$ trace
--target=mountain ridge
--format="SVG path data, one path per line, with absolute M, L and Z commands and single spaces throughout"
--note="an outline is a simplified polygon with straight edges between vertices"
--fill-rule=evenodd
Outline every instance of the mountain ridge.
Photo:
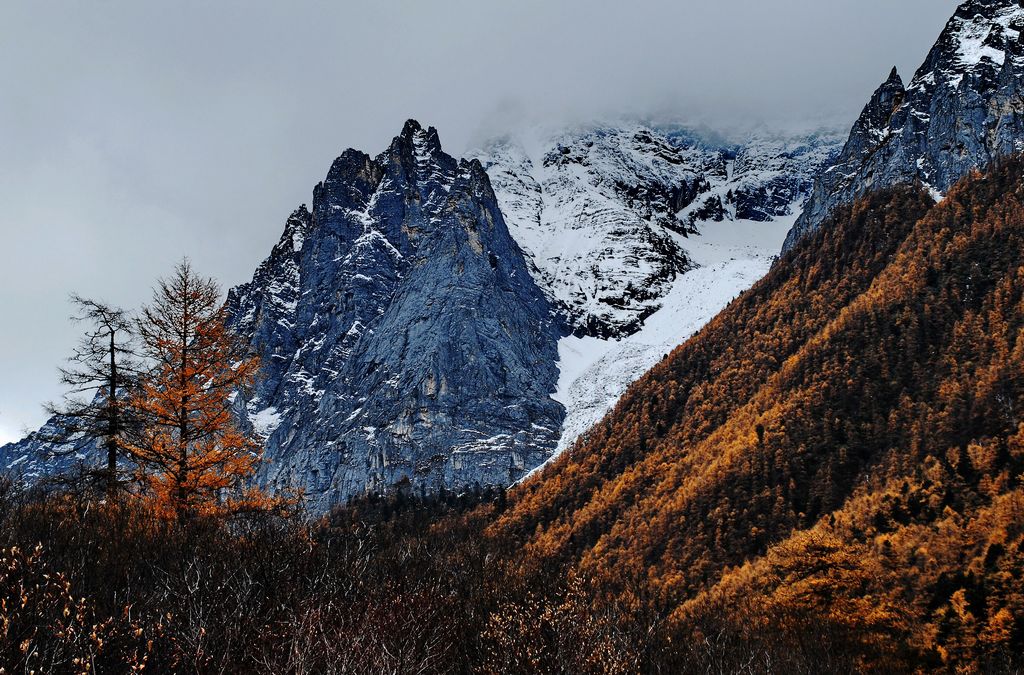
M 1020 93 L 1024 90 L 1024 46 L 1019 38 L 1024 27 L 1024 8 L 1015 0 L 966 0 L 956 10 L 910 82 L 905 86 L 895 69 L 873 95 L 854 126 L 840 156 L 819 175 L 805 209 L 786 240 L 784 250 L 791 248 L 802 236 L 820 226 L 821 221 L 839 204 L 848 203 L 875 187 L 919 181 L 938 199 L 972 169 L 985 167 L 996 158 L 1024 150 L 1024 107 Z
M 312 207 L 300 206 L 287 219 L 281 236 L 249 281 L 229 290 L 227 301 L 233 327 L 263 355 L 264 370 L 252 395 L 235 399 L 235 414 L 266 444 L 268 460 L 257 479 L 272 489 L 301 489 L 315 513 L 363 492 L 386 492 L 405 482 L 427 491 L 513 483 L 568 445 L 604 414 L 631 381 L 766 271 L 796 208 L 815 168 L 836 148 L 835 136 L 762 136 L 745 144 L 675 126 L 659 130 L 635 122 L 558 132 L 525 169 L 507 164 L 508 154 L 479 152 L 469 160 L 458 160 L 444 153 L 436 130 L 411 120 L 377 158 L 352 148 L 341 153 L 313 192 Z M 31 479 L 66 466 L 36 436 L 2 448 L 2 465 Z M 533 184 L 532 203 L 564 202 L 601 218 L 569 221 L 524 217 L 513 183 Z M 554 268 L 530 250 L 537 241 L 567 241 Z M 474 355 L 442 343 L 479 344 L 480 332 L 494 312 L 505 317 L 481 339 L 489 345 Z M 506 280 L 512 304 L 493 308 L 485 289 L 501 291 L 494 274 Z M 453 397 L 467 377 L 456 371 L 471 367 L 498 368 Z M 512 385 L 511 413 L 492 408 L 488 400 Z M 582 303 L 559 293 L 559 279 L 587 289 Z M 451 283 L 469 269 L 475 271 L 468 295 Z M 717 205 L 699 218 L 682 211 L 707 200 Z M 409 326 L 433 326 L 434 334 L 408 339 Z M 447 419 L 452 415 L 479 415 L 475 424 Z M 547 160 L 549 180 L 532 175 Z M 408 357 L 433 352 L 434 361 Z

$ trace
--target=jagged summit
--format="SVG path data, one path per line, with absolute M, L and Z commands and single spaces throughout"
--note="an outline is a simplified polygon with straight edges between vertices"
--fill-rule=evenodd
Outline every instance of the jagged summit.
M 971 169 L 987 166 L 995 158 L 1024 149 L 1024 106 L 1021 95 L 1024 82 L 1024 50 L 1020 38 L 1024 23 L 1024 7 L 1016 0 L 971 0 L 959 6 L 909 84 L 905 88 L 894 71 L 869 102 L 854 127 L 840 156 L 819 176 L 806 209 L 787 238 L 786 250 L 807 232 L 815 230 L 837 205 L 848 202 L 876 187 L 920 180 L 938 199 Z
M 260 478 L 270 486 L 303 488 L 320 511 L 356 493 L 386 489 L 404 479 L 427 490 L 510 482 L 548 456 L 556 444 L 564 409 L 549 397 L 557 382 L 557 341 L 561 331 L 545 298 L 528 273 L 522 255 L 507 230 L 486 175 L 478 162 L 457 161 L 442 150 L 437 132 L 410 119 L 388 148 L 375 158 L 354 150 L 345 151 L 332 165 L 324 182 L 315 187 L 312 211 L 299 210 L 290 219 L 280 242 L 249 283 L 231 290 L 228 303 L 237 330 L 249 336 L 269 366 L 254 396 L 238 406 L 266 441 L 269 463 Z
M 902 102 L 905 92 L 904 82 L 896 67 L 894 66 L 885 82 L 880 85 L 873 95 L 861 118 L 866 114 L 870 115 L 880 112 L 886 114 L 884 119 L 885 123 L 890 119 L 892 114 Z M 877 123 L 884 120 L 878 119 L 873 121 Z

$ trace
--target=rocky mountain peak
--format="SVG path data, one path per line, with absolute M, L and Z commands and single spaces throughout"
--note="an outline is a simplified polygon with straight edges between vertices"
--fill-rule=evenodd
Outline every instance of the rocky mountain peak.
M 286 221 L 285 231 L 281 239 L 281 243 L 288 244 L 290 243 L 292 252 L 300 252 L 302 248 L 304 241 L 309 232 L 312 221 L 312 215 L 308 209 L 306 204 L 303 204 L 293 211 Z
M 918 181 L 928 187 L 937 200 L 970 170 L 988 165 L 995 158 L 1020 151 L 1024 146 L 1024 51 L 1020 38 L 1024 25 L 1024 8 L 1018 0 L 970 0 L 959 6 L 905 90 L 894 73 L 874 94 L 853 128 L 842 152 L 818 178 L 808 204 L 788 237 L 784 248 L 789 249 L 805 234 L 816 229 L 839 204 L 848 203 L 875 187 Z
M 860 142 L 869 143 L 885 138 L 890 131 L 890 124 L 894 114 L 903 102 L 906 92 L 902 79 L 894 66 L 886 81 L 878 87 L 851 130 L 851 136 L 857 138 Z
M 377 159 L 383 163 L 394 162 L 401 165 L 411 179 L 421 181 L 432 179 L 450 182 L 457 168 L 457 161 L 443 151 L 437 131 L 433 126 L 424 130 L 416 120 L 410 119 L 405 124 L 400 134 L 394 138 L 389 148 Z
M 425 490 L 509 483 L 545 459 L 556 445 L 565 409 L 550 397 L 557 384 L 557 343 L 561 330 L 550 305 L 529 274 L 523 256 L 508 231 L 487 176 L 478 161 L 457 161 L 442 150 L 436 130 L 409 121 L 384 152 L 375 157 L 347 149 L 332 165 L 326 180 L 315 189 L 312 211 L 299 208 L 288 220 L 281 241 L 250 282 L 231 291 L 228 304 L 235 325 L 264 357 L 265 373 L 252 397 L 238 402 L 239 412 L 266 441 L 268 463 L 259 479 L 274 488 L 302 488 L 319 511 L 354 494 L 384 490 L 405 479 Z
M 876 108 L 889 111 L 890 113 L 897 108 L 902 101 L 905 90 L 902 78 L 898 73 L 898 69 L 894 65 L 887 79 L 874 93 L 868 107 L 869 109 Z

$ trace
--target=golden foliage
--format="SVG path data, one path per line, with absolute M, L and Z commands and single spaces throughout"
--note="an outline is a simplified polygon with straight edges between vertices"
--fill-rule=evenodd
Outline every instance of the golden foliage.
M 633 386 L 603 423 L 542 475 L 514 491 L 511 507 L 490 529 L 491 535 L 522 541 L 519 571 L 537 576 L 553 564 L 576 570 L 620 593 L 624 583 L 646 584 L 653 603 L 676 608 L 675 620 L 694 629 L 712 613 L 734 614 L 741 594 L 753 594 L 768 620 L 826 624 L 863 646 L 867 666 L 897 669 L 916 660 L 954 665 L 996 662 L 1024 641 L 1024 569 L 1020 564 L 1022 454 L 1020 434 L 1024 396 L 1024 160 L 1002 162 L 989 176 L 972 176 L 934 207 L 921 191 L 899 189 L 868 196 L 792 251 L 757 285 Z
M 180 264 L 170 279 L 160 281 L 152 304 L 144 309 L 138 330 L 146 353 L 155 366 L 143 380 L 131 403 L 144 421 L 139 438 L 128 449 L 140 466 L 155 507 L 167 515 L 208 514 L 271 506 L 273 501 L 245 483 L 256 471 L 262 445 L 239 427 L 231 405 L 238 391 L 250 387 L 259 368 L 259 361 L 225 326 L 225 311 L 220 302 L 220 292 L 214 281 L 196 276 L 187 261 Z

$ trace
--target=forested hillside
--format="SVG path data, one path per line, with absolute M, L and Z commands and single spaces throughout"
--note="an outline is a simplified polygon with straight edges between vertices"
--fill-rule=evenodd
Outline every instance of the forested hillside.
M 742 633 L 749 642 L 764 628 L 777 648 L 787 641 L 842 644 L 850 667 L 872 666 L 903 670 L 917 664 L 1005 663 L 1024 641 L 1024 491 L 1024 428 L 1021 424 L 1024 348 L 1024 161 L 1004 161 L 987 176 L 973 174 L 935 206 L 925 191 L 907 187 L 876 193 L 845 209 L 781 259 L 769 275 L 637 383 L 608 417 L 561 460 L 516 492 L 513 506 L 489 528 L 493 536 L 523 543 L 517 569 L 529 579 L 559 565 L 596 585 L 600 596 L 668 618 L 670 636 Z

